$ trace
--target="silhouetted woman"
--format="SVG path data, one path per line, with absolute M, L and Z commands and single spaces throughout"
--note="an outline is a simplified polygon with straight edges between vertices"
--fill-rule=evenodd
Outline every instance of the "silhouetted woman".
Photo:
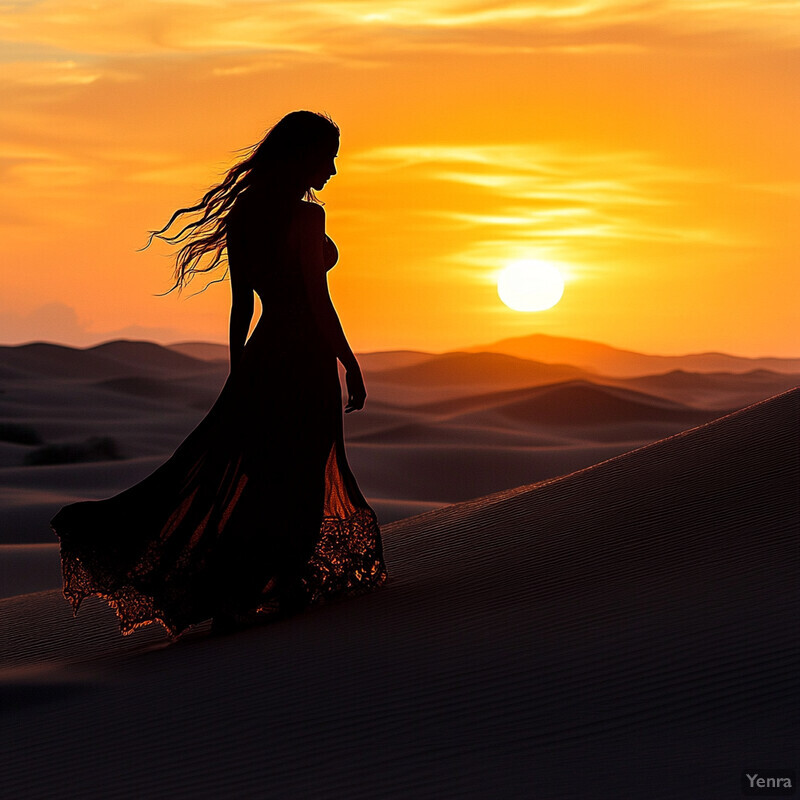
M 50 523 L 60 539 L 65 594 L 76 612 L 85 595 L 100 595 L 116 608 L 123 634 L 149 622 L 160 622 L 173 637 L 188 626 L 213 617 L 215 629 L 223 632 L 261 618 L 288 615 L 329 597 L 358 594 L 380 585 L 387 578 L 376 516 L 363 497 L 345 458 L 337 358 L 346 367 L 347 412 L 362 409 L 366 396 L 360 368 L 347 341 L 329 295 L 326 274 L 339 258 L 335 244 L 325 235 L 325 215 L 314 194 L 335 174 L 340 131 L 328 117 L 300 110 L 282 118 L 197 206 L 177 211 L 164 228 L 152 234 L 171 243 L 183 243 L 176 257 L 175 286 L 179 290 L 196 274 L 218 268 L 227 259 L 232 295 L 230 322 L 230 375 L 211 410 L 166 463 L 137 485 L 110 499 L 72 504 L 62 509 Z M 259 295 L 263 311 L 250 339 L 246 339 L 254 309 L 253 292 Z M 190 220 L 175 235 L 166 235 L 178 218 Z

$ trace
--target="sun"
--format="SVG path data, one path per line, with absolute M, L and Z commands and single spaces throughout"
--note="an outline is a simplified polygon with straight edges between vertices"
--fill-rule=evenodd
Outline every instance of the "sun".
M 511 262 L 498 274 L 497 281 L 498 294 L 503 303 L 513 310 L 530 312 L 550 309 L 560 301 L 564 291 L 564 278 L 559 269 L 549 262 L 532 259 Z

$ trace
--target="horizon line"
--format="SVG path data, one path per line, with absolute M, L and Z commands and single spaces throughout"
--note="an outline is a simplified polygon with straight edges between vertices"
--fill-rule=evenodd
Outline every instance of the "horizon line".
M 771 360 L 776 361 L 800 361 L 800 354 L 793 356 L 760 355 L 751 356 L 720 350 L 703 350 L 675 353 L 656 353 L 633 350 L 596 340 L 540 333 L 532 333 L 513 337 L 507 337 L 490 342 L 486 342 L 441 350 L 422 350 L 411 347 L 393 347 L 381 349 L 355 350 L 356 354 L 369 355 L 384 353 L 410 352 L 428 355 L 443 355 L 461 352 L 492 352 L 476 350 L 476 348 L 496 346 L 501 343 L 535 337 L 606 347 L 614 351 L 651 358 L 687 358 L 707 356 L 714 356 L 739 359 L 749 361 Z M 167 349 L 187 345 L 203 345 L 228 348 L 228 343 L 210 340 L 196 339 L 187 339 L 166 343 L 151 339 L 117 336 L 90 344 L 79 345 L 47 339 L 34 339 L 14 343 L 0 342 L 0 348 L 14 348 L 42 344 L 77 350 L 89 350 L 116 342 L 125 342 L 151 344 Z

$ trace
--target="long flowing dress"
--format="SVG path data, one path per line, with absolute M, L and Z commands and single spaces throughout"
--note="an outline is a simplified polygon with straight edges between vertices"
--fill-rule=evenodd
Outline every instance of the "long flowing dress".
M 84 596 L 98 595 L 115 607 L 123 635 L 152 622 L 160 622 L 173 638 L 190 626 L 220 614 L 258 613 L 267 616 L 280 610 L 280 588 L 289 578 L 302 588 L 303 606 L 369 591 L 387 578 L 377 517 L 359 489 L 345 456 L 337 357 L 315 323 L 298 263 L 286 256 L 252 271 L 252 284 L 262 303 L 262 315 L 213 407 L 167 461 L 143 481 L 109 499 L 68 504 L 50 522 L 60 541 L 65 596 L 76 613 Z M 335 245 L 327 236 L 323 248 L 326 270 L 339 259 Z

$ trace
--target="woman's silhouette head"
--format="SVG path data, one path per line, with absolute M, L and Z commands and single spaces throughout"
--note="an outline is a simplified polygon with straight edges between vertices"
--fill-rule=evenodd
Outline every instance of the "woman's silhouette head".
M 228 171 L 222 182 L 210 189 L 196 205 L 176 211 L 162 229 L 150 233 L 148 246 L 154 237 L 172 244 L 183 243 L 176 256 L 174 275 L 175 283 L 168 292 L 185 287 L 196 274 L 210 272 L 225 263 L 227 225 L 226 220 L 237 199 L 250 188 L 260 195 L 273 198 L 277 207 L 294 198 L 319 202 L 313 190 L 320 190 L 336 170 L 334 162 L 339 144 L 339 129 L 328 116 L 315 112 L 300 109 L 286 115 L 268 131 L 259 143 L 242 151 L 244 157 Z M 174 236 L 166 233 L 183 214 L 196 215 L 197 219 L 187 222 Z M 206 267 L 200 265 L 207 255 L 212 259 Z M 227 271 L 218 280 L 224 280 Z
M 250 183 L 272 182 L 277 189 L 301 188 L 307 199 L 314 199 L 313 189 L 321 189 L 319 182 L 320 174 L 336 155 L 339 142 L 339 129 L 329 118 L 317 113 L 303 110 L 292 112 L 281 119 L 251 151 L 250 162 Z M 335 167 L 323 179 L 335 173 Z

